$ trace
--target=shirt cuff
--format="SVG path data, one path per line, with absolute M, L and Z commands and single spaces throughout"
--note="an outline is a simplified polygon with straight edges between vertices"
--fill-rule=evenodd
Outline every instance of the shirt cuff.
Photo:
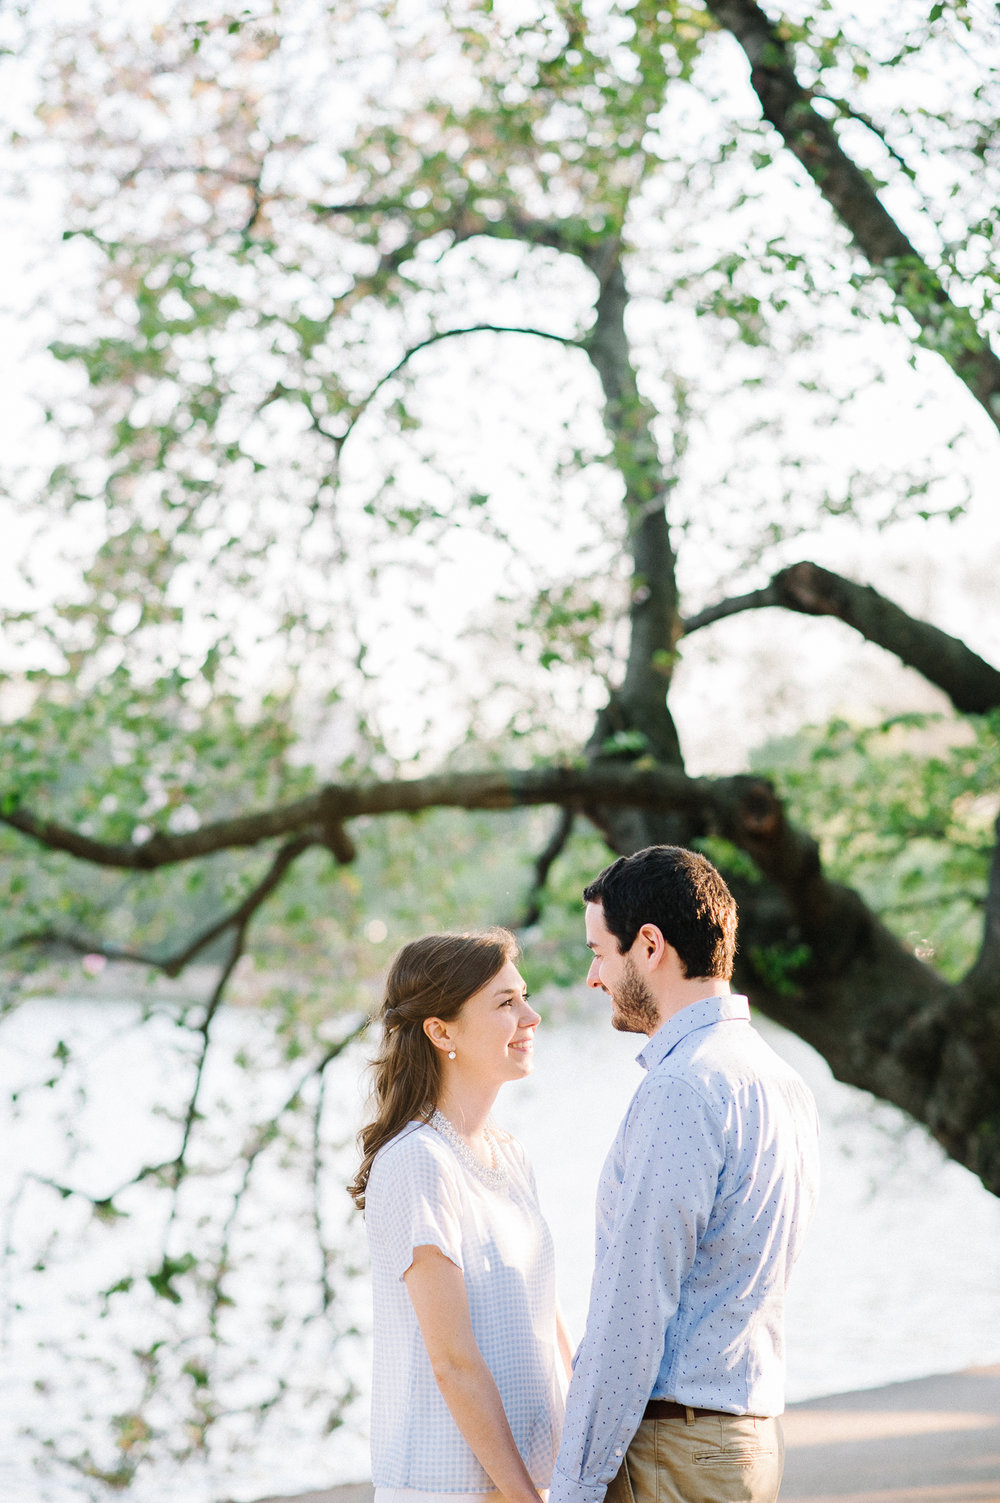
M 549 1491 L 549 1503 L 603 1503 L 609 1483 L 589 1484 L 574 1480 L 556 1470 L 553 1474 Z

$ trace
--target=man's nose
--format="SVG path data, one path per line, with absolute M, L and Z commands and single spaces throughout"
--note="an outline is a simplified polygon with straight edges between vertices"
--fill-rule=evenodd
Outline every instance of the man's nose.
M 600 965 L 598 957 L 595 956 L 592 960 L 587 977 L 587 985 L 596 989 L 606 990 L 600 979 Z

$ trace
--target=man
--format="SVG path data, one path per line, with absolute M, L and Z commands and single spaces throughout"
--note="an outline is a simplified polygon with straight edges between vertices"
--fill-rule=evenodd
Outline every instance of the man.
M 602 1170 L 597 1199 L 596 1263 L 585 1335 L 576 1356 L 550 1503 L 649 1503 L 774 1503 L 780 1485 L 784 1450 L 777 1417 L 784 1408 L 783 1304 L 788 1278 L 812 1213 L 817 1186 L 818 1138 L 814 1100 L 801 1078 L 750 1027 L 747 1001 L 730 990 L 736 934 L 736 905 L 720 874 L 704 857 L 679 847 L 657 846 L 613 862 L 585 891 L 587 940 L 593 956 L 587 983 L 610 994 L 614 1028 L 649 1035 L 637 1061 L 646 1069 Z

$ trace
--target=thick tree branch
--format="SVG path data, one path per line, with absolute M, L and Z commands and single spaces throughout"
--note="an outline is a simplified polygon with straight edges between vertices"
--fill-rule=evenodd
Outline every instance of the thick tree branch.
M 810 98 L 824 100 L 836 108 L 841 118 L 847 118 L 861 124 L 877 138 L 887 153 L 896 163 L 911 182 L 915 182 L 916 174 L 907 161 L 888 139 L 885 133 L 875 122 L 872 117 L 852 107 L 845 99 L 822 93 L 814 89 L 810 91 Z
M 825 878 L 815 842 L 789 824 L 771 785 L 749 777 L 729 801 L 731 822 L 724 832 L 754 859 L 770 881 L 766 884 L 736 881 L 740 906 L 740 982 L 769 1015 L 818 1048 L 838 1077 L 889 1100 L 925 1123 L 951 1156 L 979 1175 L 988 1188 L 1000 1195 L 1000 992 L 996 980 L 1000 953 L 1000 862 L 994 861 L 986 935 L 980 960 L 962 983 L 950 984 L 897 940 L 853 891 Z
M 994 425 L 1000 428 L 1000 360 L 980 332 L 970 311 L 952 301 L 937 272 L 926 262 L 883 205 L 869 178 L 842 149 L 834 125 L 815 109 L 811 95 L 797 80 L 792 53 L 776 27 L 753 0 L 705 0 L 706 7 L 720 25 L 735 37 L 750 62 L 751 81 L 766 119 L 775 127 L 851 235 L 855 244 L 891 289 L 898 304 L 909 312 L 921 330 L 921 344 L 944 358 L 988 414 Z
M 248 848 L 272 839 L 367 815 L 417 812 L 436 807 L 501 810 L 530 805 L 553 804 L 578 808 L 597 802 L 617 807 L 642 807 L 669 812 L 700 812 L 713 801 L 712 782 L 689 778 L 680 770 L 652 765 L 607 763 L 595 766 L 558 766 L 433 775 L 425 778 L 350 785 L 330 785 L 292 803 L 209 824 L 183 835 L 158 832 L 140 845 L 100 841 L 19 807 L 0 815 L 0 821 L 44 846 L 101 866 L 145 872 L 229 849 Z
M 778 572 L 764 589 L 718 603 L 683 622 L 686 635 L 714 622 L 744 611 L 769 607 L 780 607 L 808 615 L 836 617 L 859 632 L 864 638 L 888 650 L 948 695 L 958 711 L 981 714 L 1000 706 L 1000 672 L 957 639 L 926 622 L 917 620 L 871 587 L 859 584 L 809 562 L 802 562 Z
M 820 1049 L 839 1077 L 875 1092 L 926 1123 L 950 1153 L 1000 1194 L 1000 1007 L 996 980 L 1000 925 L 1000 863 L 994 868 L 983 956 L 966 981 L 953 986 L 921 961 L 886 929 L 857 894 L 825 877 L 815 840 L 789 822 L 771 784 L 759 778 L 693 779 L 673 767 L 630 761 L 605 761 L 582 766 L 498 770 L 318 790 L 312 798 L 180 836 L 160 836 L 140 849 L 157 864 L 190 859 L 229 844 L 251 845 L 282 832 L 300 836 L 277 854 L 274 872 L 298 844 L 315 843 L 315 830 L 327 821 L 448 806 L 499 810 L 545 802 L 583 813 L 604 829 L 609 808 L 679 815 L 694 833 L 726 838 L 752 857 L 764 879 L 735 879 L 741 908 L 741 982 L 766 1011 Z M 242 948 L 245 925 L 239 928 L 205 1018 L 209 1028 L 227 976 Z M 183 1176 L 183 1150 L 175 1160 L 142 1171 L 176 1185 Z M 73 845 L 73 832 L 36 824 L 60 850 Z M 123 851 L 134 862 L 134 848 L 108 846 L 104 857 L 113 865 Z M 21 812 L 20 825 L 31 833 L 32 820 Z

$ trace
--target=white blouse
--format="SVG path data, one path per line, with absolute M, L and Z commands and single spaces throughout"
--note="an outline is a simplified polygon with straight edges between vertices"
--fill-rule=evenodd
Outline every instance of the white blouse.
M 497 1134 L 497 1158 L 507 1172 L 506 1184 L 492 1188 L 427 1124 L 412 1122 L 380 1150 L 374 1160 L 366 1190 L 365 1216 L 372 1261 L 374 1312 L 374 1363 L 372 1409 L 372 1462 L 374 1486 L 449 1493 L 490 1493 L 494 1485 L 461 1435 L 438 1388 L 403 1279 L 417 1246 L 434 1245 L 463 1271 L 475 1339 L 498 1388 L 515 1442 L 536 1487 L 549 1486 L 563 1413 L 563 1385 L 556 1341 L 554 1267 L 551 1237 L 539 1209 L 533 1175 L 517 1141 Z

